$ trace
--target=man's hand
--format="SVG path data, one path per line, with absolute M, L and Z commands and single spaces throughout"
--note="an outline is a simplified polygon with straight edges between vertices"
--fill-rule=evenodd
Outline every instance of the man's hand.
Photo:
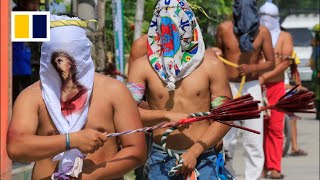
M 181 157 L 183 160 L 183 165 L 180 170 L 176 173 L 176 175 L 183 174 L 185 180 L 190 174 L 191 176 L 192 171 L 195 169 L 197 162 L 197 156 L 189 151 L 186 152 L 181 155 Z M 178 165 L 178 162 L 177 163 Z
M 240 75 L 244 76 L 245 75 L 251 74 L 251 73 L 256 71 L 256 65 L 254 64 L 243 64 L 238 67 L 240 74 Z
M 260 85 L 263 85 L 265 82 L 265 80 L 263 76 L 261 76 L 263 75 L 259 76 L 259 81 Z
M 187 113 L 180 113 L 168 111 L 167 110 L 165 116 L 168 121 L 170 122 L 174 122 L 178 121 L 182 119 L 185 119 L 189 117 L 189 114 Z
M 107 139 L 106 133 L 102 133 L 96 130 L 92 129 L 86 129 L 73 133 L 70 134 L 70 144 L 71 148 L 75 148 L 79 149 L 82 153 L 86 154 L 89 153 L 93 153 L 103 146 Z
M 305 87 L 301 85 L 299 85 L 297 89 L 299 91 L 297 92 L 303 91 L 307 91 L 309 90 Z

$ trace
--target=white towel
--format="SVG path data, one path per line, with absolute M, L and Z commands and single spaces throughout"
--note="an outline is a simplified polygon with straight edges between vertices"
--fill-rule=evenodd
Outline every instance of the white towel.
M 170 91 L 175 89 L 175 82 L 176 82 L 192 73 L 194 69 L 196 69 L 203 59 L 205 51 L 205 47 L 201 31 L 194 14 L 185 0 L 160 0 L 155 8 L 153 17 L 148 32 L 148 54 L 150 63 L 159 76 L 167 85 L 168 90 Z

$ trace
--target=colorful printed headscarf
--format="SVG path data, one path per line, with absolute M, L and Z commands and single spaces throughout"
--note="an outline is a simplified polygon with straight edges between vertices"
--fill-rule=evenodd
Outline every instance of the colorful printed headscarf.
M 87 121 L 89 106 L 89 101 L 92 92 L 94 76 L 94 65 L 91 56 L 90 48 L 92 44 L 86 36 L 86 31 L 82 28 L 78 26 L 82 26 L 78 22 L 85 22 L 77 18 L 70 18 L 66 16 L 61 16 L 51 15 L 51 25 L 50 34 L 51 38 L 50 42 L 44 42 L 41 48 L 40 71 L 40 79 L 42 90 L 42 96 L 51 118 L 55 126 L 60 134 L 72 133 L 81 130 Z M 77 149 L 71 149 L 71 150 L 61 153 L 53 158 L 54 161 L 60 161 L 58 171 L 52 175 L 52 179 L 70 179 L 69 176 L 76 177 L 82 172 L 82 167 L 84 155 Z M 62 75 L 69 77 L 76 86 L 78 91 L 76 95 L 67 101 L 63 102 L 61 97 L 63 84 L 64 84 Z
M 255 0 L 235 0 L 233 7 L 233 13 L 234 27 L 233 29 L 235 33 L 239 38 L 239 47 L 242 52 L 249 52 L 254 50 L 252 43 L 253 43 L 255 34 L 259 28 L 259 22 L 257 5 Z
M 265 26 L 270 32 L 271 33 L 273 49 L 276 45 L 281 31 L 280 26 L 280 22 L 279 11 L 278 7 L 271 2 L 266 2 L 265 4 L 261 6 L 259 10 L 260 20 L 260 24 Z
M 189 75 L 200 63 L 203 60 L 205 48 L 201 31 L 194 14 L 185 0 L 160 0 L 157 4 L 154 11 L 154 15 L 151 22 L 148 33 L 148 55 L 150 63 L 159 76 L 167 85 L 168 90 L 170 91 L 175 89 L 175 82 Z

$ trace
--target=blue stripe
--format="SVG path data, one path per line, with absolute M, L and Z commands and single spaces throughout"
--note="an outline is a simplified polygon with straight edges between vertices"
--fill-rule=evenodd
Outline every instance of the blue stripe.
M 47 15 L 33 15 L 33 38 L 47 38 Z

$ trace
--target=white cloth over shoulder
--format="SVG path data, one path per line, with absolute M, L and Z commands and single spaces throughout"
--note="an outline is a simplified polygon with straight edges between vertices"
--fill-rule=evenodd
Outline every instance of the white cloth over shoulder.
M 86 36 L 86 32 L 83 28 L 76 26 L 63 26 L 59 27 L 50 28 L 51 37 L 51 41 L 43 43 L 41 48 L 40 71 L 40 79 L 42 90 L 42 96 L 51 118 L 55 126 L 58 130 L 60 134 L 72 133 L 81 130 L 87 121 L 89 106 L 89 100 L 91 96 L 93 86 L 94 74 L 94 66 L 91 57 L 90 48 L 92 43 L 90 41 Z M 62 81 L 59 74 L 53 65 L 51 61 L 52 54 L 56 52 L 62 52 L 67 54 L 74 59 L 75 68 L 75 78 L 80 87 L 82 87 L 81 94 L 72 98 L 70 101 L 68 99 L 69 104 L 76 107 L 78 102 L 76 101 L 82 98 L 81 107 L 78 107 L 77 111 L 71 111 L 68 113 L 63 113 L 62 109 L 61 96 Z M 77 177 L 82 170 L 82 160 L 84 156 L 78 149 L 72 149 L 72 150 L 62 153 L 53 158 L 53 160 L 60 160 L 59 166 L 59 170 L 52 175 L 52 179 L 69 179 L 68 175 L 75 177 Z M 51 21 L 64 20 L 81 20 L 77 18 L 70 18 L 66 16 L 61 16 L 51 15 Z

